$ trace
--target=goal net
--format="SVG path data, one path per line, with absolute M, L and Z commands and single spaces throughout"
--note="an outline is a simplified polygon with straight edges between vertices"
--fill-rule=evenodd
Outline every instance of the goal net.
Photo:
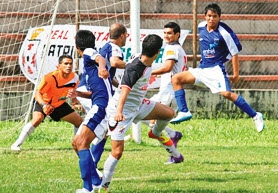
M 130 0 L 80 0 L 78 4 L 76 0 L 16 0 L 0 1 L 0 2 L 0 20 L 1 22 L 0 31 L 0 118 L 1 124 L 13 121 L 17 121 L 18 125 L 15 129 L 20 130 L 25 121 L 26 117 L 29 118 L 28 113 L 33 102 L 33 92 L 36 87 L 36 82 L 39 82 L 39 77 L 50 70 L 49 66 L 58 64 L 57 56 L 53 65 L 50 56 L 62 55 L 64 53 L 71 54 L 74 58 L 74 35 L 77 29 L 76 24 L 78 23 L 80 28 L 87 26 L 87 28 L 94 26 L 104 26 L 108 28 L 113 22 L 119 22 L 123 24 L 128 28 L 129 22 Z M 69 46 L 63 46 L 53 43 L 59 40 L 70 41 Z M 76 17 L 76 13 L 79 13 L 79 17 Z M 33 52 L 32 48 L 37 48 Z M 12 130 L 10 134 L 15 134 Z M 42 57 L 45 52 L 45 58 Z M 42 37 L 37 41 L 40 36 Z

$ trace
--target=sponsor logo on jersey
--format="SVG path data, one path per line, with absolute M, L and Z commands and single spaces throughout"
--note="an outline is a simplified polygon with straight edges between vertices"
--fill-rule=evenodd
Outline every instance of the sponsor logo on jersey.
M 174 55 L 176 53 L 172 50 L 168 50 L 166 53 L 167 56 L 172 55 Z

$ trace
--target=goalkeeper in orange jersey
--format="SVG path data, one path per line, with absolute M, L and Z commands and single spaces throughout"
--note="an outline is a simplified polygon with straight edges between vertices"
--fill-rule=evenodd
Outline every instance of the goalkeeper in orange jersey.
M 78 75 L 72 72 L 73 68 L 73 60 L 71 56 L 67 55 L 63 55 L 59 57 L 59 62 L 58 69 L 45 75 L 38 88 L 35 95 L 35 99 L 34 108 L 32 116 L 32 120 L 24 126 L 22 130 L 20 135 L 16 141 L 11 147 L 11 150 L 16 151 L 20 151 L 20 147 L 28 136 L 36 129 L 45 118 L 48 114 L 54 121 L 64 120 L 74 125 L 75 134 L 82 121 L 82 117 L 74 111 L 71 107 L 66 101 L 67 97 L 69 91 L 76 88 L 79 83 Z M 73 98 L 72 101 L 73 103 L 77 102 L 77 99 Z

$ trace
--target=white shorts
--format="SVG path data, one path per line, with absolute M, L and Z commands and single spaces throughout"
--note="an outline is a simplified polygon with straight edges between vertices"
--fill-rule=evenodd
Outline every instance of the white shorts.
M 176 113 L 178 109 L 177 104 L 175 97 L 175 95 L 173 93 L 164 91 L 159 91 L 159 92 L 151 97 L 150 100 L 161 103 L 162 104 L 172 108 Z
M 108 124 L 108 134 L 111 135 L 111 139 L 119 141 L 124 140 L 125 134 L 132 123 L 137 123 L 151 113 L 152 110 L 154 109 L 156 102 L 148 99 L 144 99 L 138 110 L 139 111 L 127 112 L 123 111 L 124 117 L 125 115 L 125 120 L 120 122 L 116 122 L 114 119 L 115 110 L 114 109 L 112 114 L 108 112 L 109 119 Z
M 86 112 L 87 113 L 88 113 L 92 106 L 92 102 L 91 99 L 87 98 L 79 97 L 77 97 L 77 99 L 85 110 Z M 79 86 L 76 90 L 81 92 L 85 92 L 89 91 L 87 90 L 85 85 L 80 87 Z
M 107 123 L 108 119 L 107 115 L 104 116 L 106 117 L 102 119 L 100 123 L 96 125 L 93 129 L 89 127 L 95 134 L 97 139 L 102 140 L 104 138 L 107 131 Z M 97 105 L 94 105 L 87 114 L 79 128 L 76 134 L 76 135 L 80 135 L 81 132 L 83 127 L 81 126 L 85 125 L 89 125 L 92 120 L 92 117 L 96 114 L 98 113 L 98 109 Z
M 229 79 L 227 76 L 225 69 L 221 69 L 221 67 L 217 65 L 218 66 L 216 66 L 209 68 L 192 68 L 190 67 L 188 71 L 195 77 L 195 85 L 199 85 L 203 84 L 210 88 L 210 89 L 212 93 L 218 93 L 224 91 L 231 91 L 231 87 L 230 84 Z

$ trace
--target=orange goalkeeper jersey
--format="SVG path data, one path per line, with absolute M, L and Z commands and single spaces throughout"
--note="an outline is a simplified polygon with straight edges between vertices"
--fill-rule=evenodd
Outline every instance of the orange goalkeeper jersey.
M 74 89 L 78 86 L 79 82 L 79 78 L 78 75 L 73 72 L 70 74 L 68 78 L 64 78 L 62 75 L 61 71 L 57 70 L 47 74 L 44 76 L 42 81 L 38 88 L 38 90 L 42 95 L 44 102 L 51 104 L 55 108 L 61 105 L 65 102 L 66 97 L 68 93 L 69 89 Z

